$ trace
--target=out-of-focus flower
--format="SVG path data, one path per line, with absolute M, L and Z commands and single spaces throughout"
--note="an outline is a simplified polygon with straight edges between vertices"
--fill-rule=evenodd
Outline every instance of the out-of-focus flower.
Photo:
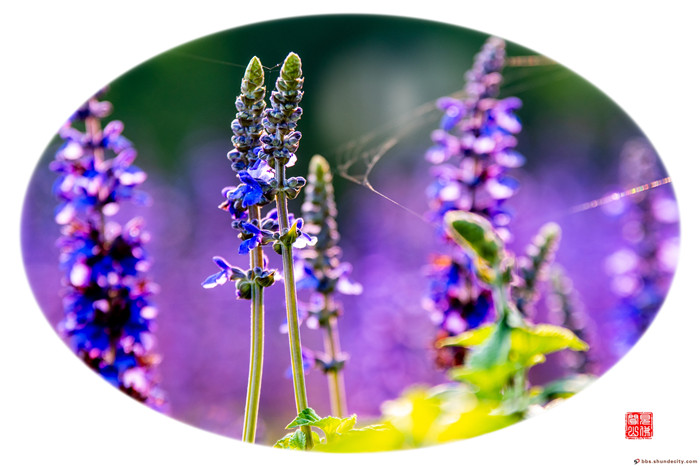
M 591 338 L 593 334 L 592 322 L 585 314 L 582 303 L 570 279 L 560 265 L 553 264 L 549 275 L 551 288 L 551 292 L 547 297 L 546 301 L 550 316 L 550 320 L 555 323 L 571 330 L 580 339 L 592 346 Z M 569 352 L 562 354 L 566 368 L 580 374 L 595 373 L 597 369 L 596 362 L 591 356 L 589 350 L 580 352 Z
M 525 256 L 518 259 L 518 283 L 513 283 L 512 294 L 517 308 L 525 315 L 532 315 L 532 307 L 539 297 L 537 284 L 548 271 L 548 267 L 553 260 L 561 237 L 561 228 L 555 223 L 548 223 L 543 226 L 528 247 Z
M 362 286 L 350 279 L 351 265 L 340 261 L 342 251 L 338 244 L 340 238 L 336 221 L 337 211 L 334 198 L 330 168 L 326 160 L 320 156 L 314 156 L 310 162 L 308 186 L 306 190 L 306 198 L 302 208 L 304 227 L 307 237 L 315 237 L 314 247 L 301 250 L 295 254 L 296 287 L 301 290 L 310 290 L 312 294 L 329 298 L 337 292 L 343 294 L 358 294 L 362 292 Z
M 300 291 L 309 290 L 309 299 L 301 305 L 309 328 L 321 328 L 324 332 L 324 351 L 313 353 L 316 366 L 330 377 L 331 399 L 334 415 L 343 416 L 345 409 L 345 389 L 340 373 L 348 356 L 341 352 L 339 336 L 337 328 L 337 320 L 341 313 L 340 303 L 336 299 L 337 294 L 358 294 L 362 292 L 362 286 L 350 279 L 351 265 L 340 261 L 342 252 L 338 244 L 340 238 L 336 220 L 337 213 L 332 182 L 332 177 L 328 163 L 323 157 L 316 155 L 310 160 L 308 184 L 305 190 L 305 200 L 302 210 L 306 231 L 314 237 L 312 248 L 302 249 L 295 254 L 294 264 L 296 285 Z
M 669 195 L 667 186 L 648 190 L 639 190 L 633 195 L 624 197 L 606 208 L 608 214 L 621 217 L 624 245 L 605 259 L 604 267 L 611 279 L 611 289 L 619 298 L 615 313 L 616 348 L 621 355 L 633 345 L 654 319 L 668 291 L 677 260 L 678 242 L 678 210 L 674 199 Z M 625 191 L 649 184 L 663 177 L 663 172 L 659 164 L 658 157 L 646 139 L 632 139 L 622 147 L 620 165 L 620 188 Z
M 75 112 L 59 133 L 65 142 L 49 167 L 60 175 L 54 186 L 54 195 L 63 202 L 56 211 L 56 221 L 61 227 L 62 236 L 57 242 L 60 252 L 60 266 L 64 273 L 63 294 L 64 317 L 58 328 L 82 360 L 111 383 L 134 398 L 156 408 L 164 408 L 164 395 L 157 386 L 154 372 L 160 358 L 154 353 L 155 341 L 153 334 L 157 311 L 150 301 L 157 288 L 145 275 L 151 265 L 144 246 L 149 238 L 141 218 L 135 218 L 123 225 L 105 219 L 117 212 L 121 203 L 127 200 L 144 200 L 136 188 L 146 179 L 146 174 L 132 164 L 137 152 L 122 135 L 123 125 L 120 121 L 109 122 L 102 130 L 100 121 L 111 112 L 111 105 L 95 96 Z M 74 126 L 84 124 L 84 132 Z
M 436 165 L 431 172 L 434 180 L 427 190 L 430 211 L 427 216 L 446 243 L 446 252 L 433 257 L 427 271 L 430 282 L 430 291 L 423 304 L 438 329 L 438 339 L 455 335 L 478 325 L 493 315 L 491 291 L 477 279 L 472 261 L 447 238 L 443 229 L 443 216 L 452 209 L 477 213 L 490 221 L 504 240 L 508 240 L 511 214 L 503 205 L 517 190 L 518 182 L 507 174 L 507 170 L 523 165 L 524 157 L 514 150 L 517 143 L 516 135 L 522 127 L 514 113 L 521 105 L 520 100 L 514 97 L 497 100 L 501 79 L 501 72 L 505 62 L 505 42 L 497 38 L 490 38 L 476 56 L 472 69 L 466 73 L 465 99 L 449 97 L 438 99 L 437 106 L 445 113 L 438 129 L 432 133 L 433 146 L 426 152 L 426 159 Z M 460 363 L 464 355 L 461 348 L 443 348 L 438 350 L 437 365 L 449 367 Z

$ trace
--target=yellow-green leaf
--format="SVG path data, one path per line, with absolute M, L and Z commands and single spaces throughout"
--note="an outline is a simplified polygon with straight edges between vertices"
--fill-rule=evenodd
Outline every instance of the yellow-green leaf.
M 315 445 L 314 451 L 330 452 L 337 453 L 360 452 L 375 452 L 401 449 L 403 446 L 403 437 L 399 431 L 389 424 L 384 423 L 382 424 L 369 426 L 358 429 L 352 429 L 343 434 L 338 436 L 331 442 Z
M 498 404 L 490 401 L 482 401 L 474 408 L 469 411 L 461 413 L 457 419 L 453 422 L 446 424 L 437 437 L 438 442 L 444 442 L 475 437 L 490 432 L 506 427 L 515 423 L 520 419 L 518 415 L 496 415 Z
M 474 348 L 467 364 L 476 369 L 486 369 L 506 363 L 509 359 L 511 344 L 511 337 L 512 329 L 508 324 L 505 319 L 502 319 L 494 325 L 494 329 L 482 343 Z
M 565 328 L 547 324 L 540 324 L 533 327 L 518 327 L 513 329 L 511 333 L 511 359 L 527 365 L 530 360 L 538 355 L 542 355 L 551 353 L 565 349 L 570 349 L 578 351 L 583 351 L 588 350 L 588 345 L 580 339 L 571 331 Z
M 431 427 L 441 412 L 440 400 L 428 396 L 428 388 L 420 386 L 416 386 L 408 390 L 398 399 L 385 402 L 382 407 L 385 419 L 403 434 L 408 445 L 417 446 L 423 445 L 428 440 Z
M 450 370 L 449 375 L 451 379 L 469 384 L 477 390 L 479 396 L 489 396 L 498 393 L 517 369 L 516 365 L 512 362 L 507 362 L 486 368 L 476 368 L 467 366 L 459 367 Z
M 355 426 L 357 419 L 356 414 L 346 418 L 340 418 L 329 416 L 318 420 L 309 425 L 317 427 L 323 431 L 328 441 L 331 442 L 334 438 L 351 430 Z
M 289 433 L 279 440 L 274 444 L 274 448 L 288 449 L 295 450 L 305 450 L 305 435 L 299 428 L 293 432 Z M 321 444 L 321 440 L 318 434 L 312 431 L 312 436 L 315 445 Z
M 291 429 L 300 426 L 312 425 L 321 419 L 312 408 L 308 407 L 303 409 L 291 423 L 286 426 L 286 429 Z
M 475 213 L 460 211 L 450 211 L 445 214 L 444 221 L 447 232 L 473 259 L 480 277 L 489 283 L 493 283 L 495 279 L 495 272 L 499 267 L 504 256 L 504 246 L 502 241 L 498 236 L 490 222 L 483 217 Z
M 480 327 L 467 331 L 455 336 L 442 339 L 439 343 L 440 347 L 449 346 L 459 346 L 469 348 L 477 346 L 483 343 L 492 333 L 494 328 L 494 324 L 487 324 Z
M 579 375 L 567 377 L 553 381 L 543 387 L 534 387 L 530 392 L 530 396 L 533 402 L 539 404 L 544 404 L 552 400 L 560 398 L 567 398 L 579 392 L 597 378 L 589 374 L 579 374 Z

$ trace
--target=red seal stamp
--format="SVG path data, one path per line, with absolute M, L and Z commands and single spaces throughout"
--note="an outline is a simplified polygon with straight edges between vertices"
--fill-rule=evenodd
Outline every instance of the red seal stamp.
M 629 439 L 650 439 L 653 435 L 653 413 L 649 412 L 627 412 L 625 420 L 625 437 Z

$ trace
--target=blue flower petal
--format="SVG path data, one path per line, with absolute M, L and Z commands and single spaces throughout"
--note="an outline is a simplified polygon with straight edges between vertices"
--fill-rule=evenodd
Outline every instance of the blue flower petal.
M 210 276 L 203 281 L 201 285 L 205 288 L 212 288 L 216 286 L 221 285 L 228 280 L 226 275 L 224 271 L 221 271 L 217 273 Z
M 260 244 L 260 240 L 259 236 L 255 236 L 242 242 L 238 249 L 239 254 L 246 254 Z

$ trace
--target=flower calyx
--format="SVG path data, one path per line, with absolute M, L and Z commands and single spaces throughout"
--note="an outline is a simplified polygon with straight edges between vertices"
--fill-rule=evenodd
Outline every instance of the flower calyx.
M 292 177 L 285 180 L 284 185 L 281 190 L 287 198 L 291 199 L 295 199 L 305 185 L 306 181 L 304 177 Z
M 318 368 L 325 374 L 342 371 L 349 357 L 346 353 L 342 353 L 333 358 L 329 357 L 328 355 L 322 354 L 315 354 L 315 363 Z
M 275 233 L 276 240 L 273 245 L 273 249 L 280 255 L 282 252 L 282 247 L 284 246 L 288 248 L 295 247 L 299 249 L 314 245 L 316 242 L 316 238 L 309 235 L 302 230 L 303 224 L 303 218 L 299 218 L 292 222 L 291 223 L 291 228 Z
M 253 285 L 257 285 L 264 288 L 272 285 L 276 278 L 276 270 L 266 270 L 259 267 L 256 267 L 247 271 L 245 279 L 238 280 L 237 289 L 238 298 L 243 299 L 251 299 L 252 293 Z
M 314 326 L 323 327 L 327 327 L 330 323 L 330 319 L 339 317 L 342 313 L 342 309 L 338 306 L 334 306 L 332 307 L 324 307 L 317 309 L 308 309 L 308 315 L 307 320 L 315 320 L 317 324 Z
M 236 282 L 237 294 L 240 299 L 250 299 L 252 292 L 252 286 L 256 284 L 262 287 L 268 287 L 272 285 L 276 278 L 276 270 L 269 270 L 258 267 L 245 271 L 230 264 L 223 258 L 217 256 L 212 259 L 221 270 L 219 272 L 208 277 L 201 285 L 205 288 L 212 288 L 216 286 L 221 285 L 229 281 Z

